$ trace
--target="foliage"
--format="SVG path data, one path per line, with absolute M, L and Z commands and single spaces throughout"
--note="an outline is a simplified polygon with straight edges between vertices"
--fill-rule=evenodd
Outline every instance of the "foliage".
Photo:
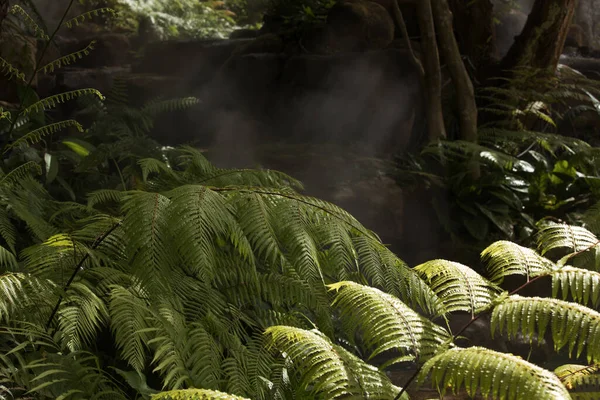
M 502 239 L 521 241 L 528 240 L 534 228 L 534 222 L 548 216 L 565 219 L 568 214 L 583 211 L 600 199 L 597 185 L 600 174 L 597 148 L 578 138 L 560 135 L 558 129 L 564 129 L 575 118 L 583 113 L 594 113 L 599 118 L 594 101 L 600 90 L 597 82 L 588 80 L 564 66 L 558 78 L 538 77 L 530 70 L 516 71 L 514 77 L 501 86 L 485 88 L 479 95 L 484 106 L 480 107 L 480 114 L 487 118 L 487 122 L 480 126 L 478 144 L 461 141 L 442 141 L 427 145 L 419 156 L 400 157 L 397 169 L 392 171 L 400 182 L 432 191 L 433 205 L 442 224 L 454 240 L 486 245 L 495 240 Z M 481 174 L 475 178 L 471 172 L 476 165 Z

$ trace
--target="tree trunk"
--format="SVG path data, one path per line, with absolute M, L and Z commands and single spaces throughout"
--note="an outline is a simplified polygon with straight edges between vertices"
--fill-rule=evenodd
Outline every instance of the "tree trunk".
M 518 36 L 507 54 L 501 62 L 502 70 L 509 70 L 520 67 L 528 67 L 548 71 L 553 73 L 557 67 L 574 13 L 577 0 L 536 0 L 522 33 Z
M 421 35 L 421 43 L 423 63 L 425 74 L 424 80 L 425 86 L 425 93 L 427 108 L 428 140 L 433 141 L 447 137 L 446 136 L 441 99 L 442 80 L 438 49 L 431 5 L 431 0 L 420 0 L 416 4 Z
M 453 33 L 452 16 L 447 0 L 433 0 L 433 16 L 438 32 L 438 37 L 439 47 L 446 63 L 456 90 L 458 104 L 460 116 L 460 133 L 461 139 L 474 142 L 477 142 L 477 109 L 475 98 L 473 85 L 463 62 L 457 42 Z
M 454 30 L 461 53 L 466 57 L 475 71 L 483 70 L 491 63 L 496 52 L 496 42 L 493 11 L 494 7 L 490 0 L 479 0 L 475 1 L 457 0 L 450 0 L 448 1 L 454 20 Z

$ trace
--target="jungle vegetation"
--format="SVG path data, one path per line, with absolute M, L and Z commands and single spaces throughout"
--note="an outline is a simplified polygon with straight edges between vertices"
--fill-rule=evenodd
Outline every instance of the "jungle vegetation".
M 545 109 L 531 106 L 570 94 L 597 103 L 593 83 L 576 84 L 577 75 L 549 81 L 556 92 L 530 90 L 517 83 L 492 89 L 501 102 L 490 101 L 487 108 L 504 117 L 484 127 L 462 109 L 474 104 L 473 86 L 461 61 L 452 77 L 465 98 L 458 121 L 461 141 L 440 141 L 448 121 L 441 121 L 423 154 L 410 160 L 410 171 L 440 182 L 433 172 L 450 166 L 457 170 L 449 184 L 459 193 L 457 205 L 468 217 L 447 216 L 452 234 L 487 238 L 492 228 L 500 238 L 480 249 L 482 269 L 439 258 L 411 268 L 382 244 L 378 236 L 338 206 L 302 194 L 302 183 L 278 171 L 216 168 L 196 147 L 165 148 L 148 136 L 158 113 L 197 104 L 197 98 L 150 101 L 141 108 L 131 108 L 118 85 L 108 94 L 89 87 L 40 99 L 32 88 L 33 78 L 85 57 L 85 49 L 23 71 L 2 57 L 0 64 L 6 76 L 20 82 L 23 94 L 17 110 L 0 110 L 0 127 L 3 148 L 0 177 L 0 396 L 7 399 L 326 399 L 407 399 L 414 385 L 428 385 L 440 391 L 504 399 L 587 399 L 600 397 L 600 239 L 597 149 L 584 140 L 547 133 L 525 117 L 552 126 L 555 118 Z M 558 356 L 543 364 L 530 357 L 464 343 L 463 334 L 486 318 L 494 337 L 527 342 L 532 350 L 543 345 Z M 56 36 L 37 23 L 24 2 L 6 7 L 7 17 L 48 43 Z M 85 128 L 75 119 L 54 121 L 49 112 L 60 104 L 77 101 L 96 118 Z M 421 5 L 443 28 L 448 2 L 426 0 Z M 398 386 L 387 373 L 407 364 L 415 372 Z M 62 29 L 113 9 L 107 8 L 64 21 L 56 29 Z M 423 79 L 435 81 L 436 62 L 424 57 Z M 468 194 L 478 190 L 498 202 L 481 204 Z M 448 43 L 439 43 L 451 57 L 457 49 L 453 34 Z M 449 323 L 454 315 L 467 315 L 466 323 L 456 328 Z M 545 295 L 528 296 L 528 289 L 545 284 Z M 515 86 L 532 95 L 517 94 L 515 104 L 510 102 Z M 521 63 L 525 54 L 516 50 L 508 57 Z M 526 34 L 515 46 L 530 46 Z

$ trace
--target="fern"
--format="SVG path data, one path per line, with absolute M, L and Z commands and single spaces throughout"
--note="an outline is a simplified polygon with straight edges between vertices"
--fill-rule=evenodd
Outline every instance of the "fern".
M 569 394 L 560 381 L 554 374 L 513 355 L 501 353 L 479 347 L 465 348 L 454 348 L 435 356 L 425 363 L 420 373 L 419 379 L 421 383 L 429 374 L 433 385 L 443 394 L 450 388 L 455 395 L 463 386 L 471 397 L 475 396 L 478 390 L 486 398 L 513 400 L 530 398 L 535 399 L 554 399 L 558 400 L 569 399 Z
M 22 82 L 25 82 L 25 74 L 18 69 L 12 66 L 9 62 L 4 59 L 0 57 L 0 70 L 6 74 L 4 75 L 10 77 L 8 78 L 13 78 L 13 77 Z
M 26 25 L 30 27 L 33 31 L 35 36 L 41 39 L 46 40 L 50 39 L 46 33 L 31 17 L 21 6 L 16 4 L 9 7 L 9 12 L 14 15 L 20 16 L 24 21 Z
M 598 374 L 598 365 L 585 366 L 581 365 L 567 364 L 557 368 L 554 372 L 560 379 L 563 384 L 569 391 L 571 398 L 576 400 L 593 399 L 598 398 L 598 393 L 600 390 L 600 374 Z
M 562 294 L 562 300 L 566 300 L 570 295 L 573 300 L 583 305 L 587 305 L 591 303 L 591 306 L 595 308 L 600 304 L 600 273 L 583 269 L 566 266 L 550 273 L 552 280 L 552 296 L 557 297 L 560 291 Z
M 418 314 L 397 299 L 376 289 L 349 282 L 342 282 L 328 286 L 337 292 L 334 303 L 340 310 L 344 323 L 351 327 L 360 329 L 366 348 L 371 350 L 370 359 L 391 349 L 399 351 L 402 355 L 399 360 L 404 361 L 411 359 L 420 360 L 426 360 L 448 343 L 450 339 L 448 332 Z
M 599 243 L 595 235 L 583 227 L 567 225 L 568 224 L 547 223 L 541 227 L 538 238 L 538 245 L 543 255 L 555 249 L 565 249 L 574 252 L 582 252 L 591 249 Z
M 38 112 L 47 110 L 56 107 L 57 104 L 61 104 L 79 97 L 88 95 L 92 95 L 97 97 L 102 100 L 104 100 L 104 97 L 97 89 L 81 89 L 65 92 L 60 93 L 46 98 L 36 102 L 23 110 L 22 114 L 25 115 Z
M 470 312 L 472 316 L 491 305 L 493 300 L 501 290 L 471 269 L 461 264 L 456 263 L 444 260 L 433 260 L 414 268 L 431 287 L 445 305 L 447 312 L 462 311 Z
M 531 249 L 523 247 L 511 242 L 503 241 L 498 241 L 489 246 L 481 253 L 483 261 L 487 264 L 487 270 L 490 276 L 491 281 L 495 283 L 501 283 L 506 276 L 515 275 L 522 275 L 526 276 L 528 281 L 533 277 L 550 272 L 557 267 L 549 260 L 541 256 Z
M 391 384 L 385 375 L 373 367 L 365 363 L 341 347 L 332 343 L 321 333 L 315 330 L 309 331 L 291 327 L 279 326 L 273 326 L 266 330 L 269 345 L 274 347 L 290 359 L 294 367 L 301 375 L 300 388 L 314 398 L 325 398 L 329 399 L 344 398 L 348 396 L 365 397 L 376 399 L 390 399 L 400 390 Z
M 39 70 L 46 74 L 52 73 L 57 69 L 67 66 L 81 59 L 85 56 L 89 55 L 92 50 L 94 50 L 95 40 L 93 40 L 83 49 L 69 54 L 52 61 L 44 66 Z
M 226 393 L 203 389 L 189 389 L 185 390 L 176 390 L 162 393 L 152 396 L 152 400 L 247 400 L 246 398 L 232 395 Z
M 492 334 L 496 331 L 505 332 L 510 338 L 521 332 L 532 341 L 533 335 L 543 336 L 550 325 L 555 349 L 559 350 L 568 345 L 569 355 L 577 348 L 575 357 L 579 357 L 585 348 L 587 352 L 588 361 L 597 360 L 600 356 L 600 343 L 595 339 L 600 332 L 600 313 L 581 305 L 560 300 L 536 297 L 528 299 L 514 294 L 495 307 L 492 313 L 491 328 Z
M 44 136 L 50 135 L 62 130 L 72 127 L 83 133 L 83 127 L 76 120 L 65 120 L 59 122 L 47 125 L 29 132 L 25 135 L 19 138 L 7 146 L 4 151 L 5 153 L 11 149 L 23 146 L 24 147 L 28 145 L 33 145 L 41 141 Z
M 78 26 L 87 20 L 91 20 L 93 18 L 104 14 L 108 14 L 114 16 L 118 15 L 117 14 L 116 10 L 108 7 L 102 7 L 85 12 L 64 22 L 64 25 L 70 28 L 75 27 L 73 26 Z

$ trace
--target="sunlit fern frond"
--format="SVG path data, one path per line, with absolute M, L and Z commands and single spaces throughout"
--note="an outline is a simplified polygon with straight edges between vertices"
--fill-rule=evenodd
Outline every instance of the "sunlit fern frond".
M 85 89 L 81 89 L 64 92 L 44 98 L 25 108 L 21 114 L 26 115 L 54 108 L 58 105 L 82 96 L 95 96 L 104 101 L 104 96 L 96 89 L 87 88 Z
M 556 265 L 549 260 L 539 255 L 533 250 L 508 241 L 497 241 L 486 248 L 481 254 L 483 262 L 486 264 L 488 273 L 492 282 L 497 283 L 501 283 L 506 276 L 515 275 L 524 275 L 529 279 L 538 275 L 546 273 L 556 268 Z
M 343 323 L 360 331 L 365 345 L 370 352 L 370 359 L 389 350 L 396 350 L 401 354 L 404 362 L 408 357 L 421 361 L 427 360 L 443 347 L 449 343 L 450 335 L 446 330 L 423 317 L 414 311 L 398 299 L 377 289 L 351 282 L 339 282 L 328 287 L 337 293 L 333 305 L 340 310 Z
M 152 396 L 152 400 L 250 400 L 246 398 L 230 394 L 212 390 L 204 389 L 187 389 L 183 390 L 176 390 L 160 393 Z
M 570 399 L 569 394 L 558 378 L 552 373 L 513 355 L 497 352 L 480 347 L 465 348 L 453 348 L 435 356 L 425 363 L 418 378 L 421 383 L 429 376 L 433 385 L 442 393 L 446 393 L 450 389 L 454 394 L 458 394 L 459 390 L 464 387 L 468 394 L 473 397 L 480 391 L 484 398 L 503 399 L 509 400 L 530 399 L 566 400 Z
M 286 358 L 290 359 L 294 369 L 300 376 L 298 389 L 302 391 L 316 399 L 333 399 L 350 397 L 380 399 L 391 399 L 401 390 L 391 384 L 387 377 L 376 368 L 367 364 L 340 346 L 334 344 L 324 335 L 316 330 L 307 330 L 286 326 L 274 326 L 266 329 L 267 345 L 276 349 Z
M 488 307 L 496 296 L 501 292 L 501 289 L 465 265 L 445 260 L 431 260 L 414 268 L 419 274 L 429 285 L 439 297 L 446 307 L 447 312 L 462 311 L 468 312 L 474 315 L 478 312 Z
M 95 40 L 93 40 L 84 48 L 75 52 L 69 54 L 61 57 L 43 66 L 40 70 L 45 74 L 52 73 L 57 69 L 70 65 L 90 54 L 91 51 L 94 50 Z
M 555 249 L 565 249 L 570 252 L 582 252 L 590 249 L 599 244 L 598 238 L 591 232 L 584 227 L 576 226 L 560 223 L 549 222 L 541 225 L 537 241 L 538 247 L 543 255 Z
M 8 211 L 6 207 L 0 207 L 0 236 L 4 241 L 6 243 L 6 247 L 14 254 L 16 253 L 15 248 L 16 243 L 17 239 L 17 233 L 15 227 L 11 221 L 9 215 Z
M 73 26 L 78 26 L 83 23 L 87 20 L 91 20 L 93 17 L 97 17 L 104 14 L 109 14 L 113 16 L 117 16 L 117 11 L 112 8 L 106 7 L 102 7 L 85 12 L 64 22 L 64 25 L 70 28 L 75 27 Z
M 549 273 L 552 278 L 552 296 L 557 298 L 560 292 L 562 300 L 566 300 L 569 296 L 575 301 L 586 306 L 589 304 L 596 309 L 600 303 L 600 273 L 583 269 L 566 266 Z
M 423 150 L 423 154 L 427 155 L 431 155 L 435 157 L 442 163 L 449 161 L 455 162 L 456 161 L 461 162 L 476 161 L 496 168 L 505 169 L 511 169 L 523 162 L 510 155 L 491 148 L 470 142 L 457 140 L 455 141 L 440 141 L 430 144 Z
M 568 389 L 571 396 L 574 400 L 592 400 L 600 398 L 600 366 L 597 364 L 589 366 L 573 364 L 567 364 L 556 368 L 554 372 L 559 378 L 565 387 Z
M 44 311 L 48 311 L 48 306 L 55 296 L 49 296 L 48 293 L 54 291 L 56 286 L 50 281 L 42 279 L 38 279 L 28 274 L 18 273 L 8 273 L 0 275 L 0 317 L 4 322 L 21 318 L 26 318 L 33 323 L 39 322 L 37 317 L 45 315 Z
M 17 68 L 16 68 L 10 63 L 6 60 L 0 57 L 0 71 L 4 73 L 4 75 L 9 77 L 10 78 L 14 78 L 20 81 L 21 82 L 25 82 L 25 74 L 22 72 Z
M 585 348 L 589 362 L 600 359 L 600 342 L 596 339 L 600 333 L 600 313 L 579 304 L 556 299 L 533 297 L 523 297 L 514 295 L 508 297 L 495 307 L 492 313 L 491 326 L 492 333 L 496 332 L 505 333 L 510 338 L 520 333 L 532 340 L 535 335 L 542 337 L 550 326 L 554 344 L 557 351 L 568 345 L 569 356 L 576 347 L 576 357 L 580 356 Z
M 55 123 L 49 124 L 31 131 L 24 135 L 5 147 L 4 153 L 14 148 L 25 147 L 36 144 L 41 141 L 43 137 L 53 134 L 59 131 L 73 127 L 79 132 L 83 132 L 83 127 L 75 120 L 66 120 Z
M 19 5 L 15 4 L 9 8 L 9 13 L 20 17 L 24 22 L 33 32 L 35 37 L 45 40 L 49 40 L 49 36 L 46 33 L 30 15 Z

